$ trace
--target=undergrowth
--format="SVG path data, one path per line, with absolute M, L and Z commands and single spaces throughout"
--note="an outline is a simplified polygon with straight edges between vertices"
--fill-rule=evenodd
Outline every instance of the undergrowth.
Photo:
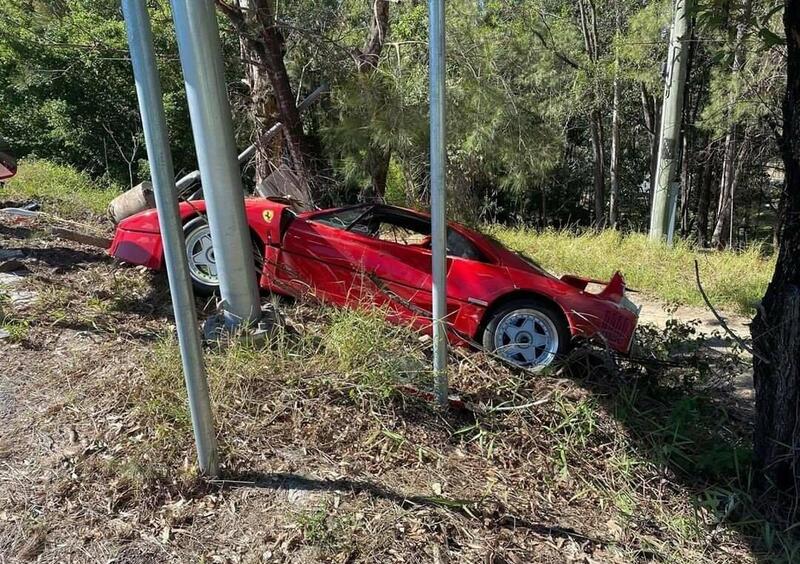
M 545 268 L 557 274 L 575 274 L 607 281 L 617 270 L 623 272 L 629 287 L 645 292 L 668 302 L 681 305 L 704 305 L 695 281 L 694 260 L 698 259 L 704 288 L 714 304 L 723 308 L 731 308 L 741 313 L 750 314 L 754 312 L 754 306 L 763 296 L 774 269 L 774 258 L 765 258 L 757 245 L 741 251 L 699 251 L 686 241 L 678 239 L 672 248 L 651 243 L 645 234 L 624 234 L 611 230 L 599 233 L 589 232 L 578 234 L 568 231 L 547 230 L 540 232 L 494 226 L 488 231 L 510 248 L 521 251 L 532 257 Z
M 469 561 L 477 553 L 468 548 L 511 536 L 524 562 L 547 550 L 542 539 L 559 539 L 550 556 L 570 554 L 611 562 L 649 561 L 731 562 L 749 558 L 791 562 L 798 550 L 786 524 L 759 510 L 749 491 L 750 429 L 729 393 L 731 374 L 749 367 L 738 354 L 710 353 L 694 326 L 674 323 L 662 331 L 643 327 L 638 338 L 652 364 L 620 364 L 613 368 L 577 352 L 561 371 L 547 375 L 520 374 L 474 352 L 452 350 L 450 381 L 470 410 L 442 413 L 396 386 L 409 383 L 429 390 L 428 343 L 412 331 L 386 323 L 385 312 L 364 313 L 299 304 L 281 307 L 289 324 L 278 327 L 265 343 L 244 342 L 206 350 L 205 360 L 225 482 L 281 491 L 306 488 L 319 493 L 298 505 L 279 496 L 271 499 L 282 526 L 300 531 L 294 542 L 313 551 L 315 561 L 379 559 L 397 553 L 407 560 L 428 560 L 431 534 Z M 168 530 L 191 527 L 173 506 L 180 500 L 197 498 L 217 505 L 224 492 L 198 478 L 194 462 L 194 446 L 178 349 L 173 337 L 163 337 L 154 344 L 143 332 L 141 371 L 115 381 L 112 391 L 101 381 L 95 395 L 115 409 L 96 420 L 103 440 L 71 460 L 66 484 L 96 484 L 95 490 L 84 490 L 82 503 L 107 504 L 112 514 L 136 511 Z M 114 335 L 114 320 L 133 311 L 142 319 L 165 312 L 115 299 L 119 283 L 144 293 L 148 284 L 132 276 L 101 275 L 43 297 L 24 320 L 37 335 L 43 325 Z M 61 309 L 69 316 L 46 317 Z
M 61 218 L 76 221 L 96 221 L 98 217 L 104 216 L 111 200 L 121 192 L 121 187 L 112 184 L 106 185 L 93 180 L 87 175 L 69 166 L 61 165 L 49 161 L 37 159 L 21 159 L 18 164 L 17 174 L 0 188 L 0 200 L 23 202 L 32 200 L 42 203 L 42 211 L 55 215 Z
M 300 309 L 292 317 L 304 319 L 304 334 L 281 329 L 266 346 L 236 345 L 209 352 L 205 358 L 227 476 L 252 473 L 255 453 L 266 452 L 278 442 L 286 448 L 314 448 L 347 465 L 368 455 L 385 473 L 409 464 L 441 476 L 424 499 L 447 513 L 478 516 L 494 511 L 523 521 L 530 506 L 546 513 L 571 507 L 617 558 L 627 561 L 654 559 L 699 562 L 720 561 L 711 548 L 721 543 L 733 546 L 745 539 L 755 554 L 772 554 L 779 561 L 792 561 L 797 549 L 791 537 L 757 510 L 749 494 L 750 436 L 727 397 L 732 370 L 747 369 L 739 354 L 709 354 L 692 326 L 673 324 L 662 332 L 646 328 L 640 340 L 662 344 L 653 348 L 652 361 L 672 359 L 681 365 L 672 368 L 619 365 L 615 374 L 596 372 L 597 364 L 572 360 L 571 369 L 555 377 L 519 375 L 473 353 L 458 353 L 451 382 L 475 408 L 470 415 L 453 413 L 442 419 L 434 410 L 398 392 L 395 385 L 410 380 L 425 387 L 424 346 L 414 334 L 387 324 L 380 315 L 336 310 Z M 175 343 L 169 339 L 158 346 L 140 392 L 138 415 L 154 433 L 143 459 L 160 463 L 162 476 L 192 450 L 191 431 Z M 323 507 L 301 512 L 296 518 L 308 541 L 327 559 L 362 543 L 351 513 Z M 484 479 L 504 468 L 516 468 L 512 482 Z M 419 490 L 421 483 L 405 483 L 399 487 Z

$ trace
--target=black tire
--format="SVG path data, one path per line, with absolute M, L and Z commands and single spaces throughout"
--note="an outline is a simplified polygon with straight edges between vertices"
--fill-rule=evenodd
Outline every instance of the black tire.
M 190 277 L 195 294 L 206 297 L 219 294 L 219 281 L 213 282 L 214 276 L 210 276 L 211 272 L 196 263 L 192 259 L 192 246 L 197 253 L 198 249 L 197 245 L 203 245 L 198 241 L 206 236 L 210 245 L 210 233 L 207 218 L 203 216 L 197 216 L 188 221 L 183 227 Z M 257 241 L 253 241 L 254 272 L 258 279 L 263 263 L 263 254 Z M 206 257 L 210 262 L 214 262 L 213 255 L 213 248 L 209 247 L 207 252 L 211 253 Z
M 491 313 L 482 335 L 482 344 L 485 350 L 500 355 L 510 362 L 528 368 L 542 368 L 551 364 L 561 358 L 570 348 L 571 336 L 567 322 L 562 312 L 551 304 L 532 298 L 521 298 L 510 301 Z M 558 342 L 536 346 L 532 339 L 546 339 L 548 335 L 555 336 Z M 517 319 L 522 324 L 528 323 L 527 318 L 533 325 L 533 335 L 523 327 L 517 327 Z M 518 330 L 519 340 L 512 343 L 507 332 L 514 329 Z M 516 312 L 518 317 L 508 317 Z M 502 334 L 498 335 L 498 331 L 506 331 Z M 531 339 L 527 342 L 523 342 L 527 338 Z M 504 345 L 498 344 L 508 342 Z

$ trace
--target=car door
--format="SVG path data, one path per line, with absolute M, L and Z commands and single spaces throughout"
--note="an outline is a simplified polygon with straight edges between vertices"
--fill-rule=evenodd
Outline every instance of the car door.
M 344 229 L 345 221 L 353 217 L 349 216 L 339 226 L 334 222 L 325 222 L 312 216 L 307 218 L 299 217 L 292 222 L 283 238 L 277 271 L 277 275 L 283 283 L 291 286 L 295 294 L 305 294 L 341 305 L 347 305 L 361 301 L 365 291 L 364 285 L 371 286 L 369 278 L 364 276 L 365 270 L 363 264 L 364 245 L 358 237 Z
M 364 218 L 378 225 L 377 229 L 372 229 L 372 235 L 364 237 L 365 252 L 362 259 L 364 268 L 375 280 L 378 292 L 372 301 L 389 307 L 394 314 L 410 320 L 419 326 L 429 326 L 432 307 L 432 256 L 430 248 L 424 244 L 425 238 L 429 240 L 430 226 L 427 218 L 411 215 L 404 212 L 384 211 L 379 210 L 370 218 Z M 383 228 L 403 226 L 411 237 L 415 237 L 415 241 L 400 241 L 384 237 Z M 448 295 L 447 305 L 448 317 L 456 315 L 459 305 L 458 301 Z M 453 257 L 447 257 L 447 269 L 453 265 Z

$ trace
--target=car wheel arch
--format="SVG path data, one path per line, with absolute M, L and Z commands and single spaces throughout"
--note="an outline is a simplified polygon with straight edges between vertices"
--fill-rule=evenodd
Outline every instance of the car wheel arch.
M 562 320 L 572 335 L 572 326 L 564 309 L 559 303 L 550 297 L 538 292 L 522 289 L 509 292 L 498 297 L 485 309 L 476 333 L 472 339 L 479 343 L 486 328 L 496 313 L 507 304 L 522 299 L 530 299 L 550 306 L 561 315 Z

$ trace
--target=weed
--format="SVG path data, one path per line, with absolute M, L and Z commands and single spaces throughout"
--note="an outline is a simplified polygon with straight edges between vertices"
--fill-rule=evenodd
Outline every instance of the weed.
M 7 319 L 3 319 L 0 323 L 0 329 L 4 331 L 8 334 L 7 338 L 9 342 L 16 343 L 21 343 L 27 340 L 29 333 L 29 323 L 23 320 Z
M 29 322 L 14 315 L 11 310 L 10 301 L 6 293 L 0 292 L 0 329 L 8 335 L 4 338 L 13 343 L 21 343 L 27 340 L 29 332 Z
M 332 508 L 325 506 L 312 511 L 302 512 L 296 515 L 295 520 L 302 528 L 305 541 L 309 544 L 318 548 L 323 556 L 332 556 L 348 549 L 355 524 L 354 519 L 348 515 L 337 515 Z
M 330 324 L 322 339 L 323 346 L 326 353 L 331 356 L 335 368 L 354 377 L 357 385 L 357 391 L 373 393 L 384 399 L 392 395 L 396 384 L 405 381 L 414 381 L 425 370 L 419 344 L 414 334 L 406 327 L 388 324 L 384 311 L 363 311 L 342 309 L 330 311 Z

